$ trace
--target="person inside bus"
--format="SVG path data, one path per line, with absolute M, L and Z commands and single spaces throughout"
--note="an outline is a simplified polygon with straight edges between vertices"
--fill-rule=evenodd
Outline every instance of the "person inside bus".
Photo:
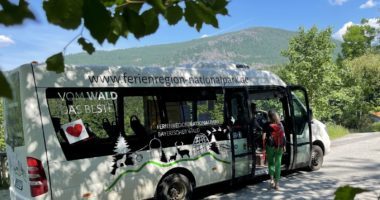
M 252 142 L 256 143 L 257 149 L 259 151 L 263 150 L 262 149 L 262 144 L 260 139 L 258 138 L 261 138 L 261 133 L 263 130 L 262 126 L 259 124 L 258 119 L 258 114 L 257 110 L 256 103 L 252 102 L 251 105 L 251 110 L 252 116 L 251 123 L 250 121 L 252 133 L 250 134 L 248 139 L 251 140 L 255 140 Z
M 268 169 L 270 177 L 270 187 L 279 190 L 279 182 L 281 171 L 281 162 L 283 153 L 286 151 L 285 144 L 286 144 L 285 140 L 285 136 L 284 129 L 280 120 L 280 118 L 277 112 L 271 109 L 268 113 L 269 122 L 263 135 L 263 140 L 266 147 L 266 155 L 268 162 Z

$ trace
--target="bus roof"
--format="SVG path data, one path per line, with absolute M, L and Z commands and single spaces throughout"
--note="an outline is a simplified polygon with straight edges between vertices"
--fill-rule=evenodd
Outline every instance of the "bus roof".
M 249 86 L 287 86 L 276 74 L 266 71 L 251 69 L 247 66 L 227 63 L 195 63 L 195 64 L 176 67 L 144 67 L 122 66 L 97 66 L 91 65 L 85 66 L 65 65 L 65 73 L 57 73 L 46 70 L 46 64 L 33 65 L 37 87 L 226 87 Z

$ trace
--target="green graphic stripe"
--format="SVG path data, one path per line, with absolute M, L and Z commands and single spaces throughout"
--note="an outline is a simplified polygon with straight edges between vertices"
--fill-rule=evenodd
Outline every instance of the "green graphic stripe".
M 225 164 L 230 164 L 230 162 L 217 158 L 216 155 L 210 152 L 206 152 L 196 157 L 192 158 L 183 159 L 169 163 L 163 163 L 155 161 L 148 161 L 141 165 L 139 168 L 135 169 L 131 169 L 127 170 L 119 175 L 106 190 L 107 192 L 111 190 L 121 178 L 129 173 L 136 173 L 142 170 L 146 165 L 150 164 L 155 165 L 159 167 L 169 167 L 173 165 L 177 164 L 181 162 L 190 161 L 195 161 L 202 157 L 209 155 L 210 156 L 217 161 L 221 162 Z

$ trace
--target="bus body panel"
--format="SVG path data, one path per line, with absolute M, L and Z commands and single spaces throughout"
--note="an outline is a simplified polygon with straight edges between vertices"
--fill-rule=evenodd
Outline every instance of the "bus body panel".
M 44 134 L 42 128 L 42 121 L 49 122 L 49 118 L 41 118 L 34 82 L 32 69 L 30 65 L 26 65 L 10 73 L 11 75 L 17 73 L 19 74 L 19 84 L 12 83 L 12 86 L 18 85 L 21 87 L 13 88 L 14 93 L 19 93 L 19 98 L 21 109 L 21 116 L 18 116 L 17 120 L 8 121 L 5 127 L 10 127 L 11 127 L 13 123 L 21 123 L 23 133 L 23 144 L 14 146 L 14 133 L 8 132 L 6 128 L 7 146 L 7 155 L 9 162 L 9 168 L 11 182 L 10 187 L 11 199 L 31 199 L 31 186 L 32 182 L 29 173 L 30 169 L 27 164 L 27 157 L 35 158 L 41 162 L 43 171 L 45 175 L 47 187 L 49 188 L 49 177 L 44 138 Z M 50 192 L 49 190 L 35 197 L 35 199 L 50 199 Z M 6 108 L 5 111 L 6 116 L 12 115 Z M 13 98 L 18 98 L 16 94 Z

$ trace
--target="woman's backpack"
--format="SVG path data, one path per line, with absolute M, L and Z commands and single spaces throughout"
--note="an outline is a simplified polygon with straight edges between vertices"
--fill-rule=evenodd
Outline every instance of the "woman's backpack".
M 284 130 L 282 125 L 280 124 L 271 124 L 269 125 L 270 129 L 270 134 L 267 135 L 269 135 L 267 138 L 267 145 L 273 147 L 277 148 L 281 148 L 285 146 L 286 144 L 286 140 Z

